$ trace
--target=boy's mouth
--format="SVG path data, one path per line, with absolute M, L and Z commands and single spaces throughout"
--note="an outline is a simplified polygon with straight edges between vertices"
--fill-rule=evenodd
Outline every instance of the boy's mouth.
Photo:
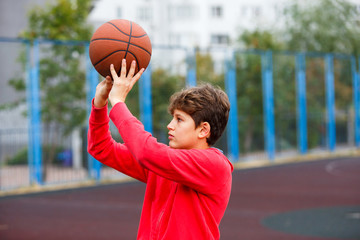
M 169 134 L 168 139 L 171 140 L 175 137 L 173 135 L 169 133 L 168 136 Z

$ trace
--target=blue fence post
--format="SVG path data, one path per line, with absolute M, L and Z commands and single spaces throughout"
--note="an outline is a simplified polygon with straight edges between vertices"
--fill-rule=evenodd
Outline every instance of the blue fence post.
M 39 44 L 38 40 L 34 40 L 33 45 L 33 66 L 31 70 L 30 86 L 30 99 L 31 103 L 30 114 L 30 126 L 31 130 L 30 130 L 32 149 L 28 150 L 32 152 L 32 160 L 33 166 L 30 168 L 33 170 L 32 175 L 33 175 L 32 179 L 36 181 L 39 185 L 43 184 L 43 180 L 42 151 L 42 140 L 41 116 L 40 93 L 40 80 L 39 49 Z
M 88 117 L 90 116 L 91 108 L 92 107 L 91 102 L 95 95 L 96 89 L 96 87 L 99 81 L 99 77 L 97 72 L 93 66 L 92 65 L 89 55 L 89 44 L 86 44 L 85 48 L 86 56 L 86 77 L 87 85 L 86 83 L 87 89 L 87 113 Z M 101 165 L 103 165 L 89 154 L 88 155 L 88 172 L 89 176 L 97 181 L 100 181 L 101 177 Z
M 356 147 L 360 147 L 360 88 L 359 83 L 360 77 L 359 73 L 356 69 L 356 59 L 353 55 L 351 58 L 351 70 L 352 74 L 353 92 L 353 96 L 354 114 L 354 118 L 355 138 L 355 145 Z
M 25 42 L 26 46 L 26 88 L 27 106 L 27 110 L 29 118 L 28 119 L 28 154 L 27 152 L 29 171 L 29 176 L 30 184 L 32 184 L 36 183 L 34 164 L 34 156 L 33 151 L 34 147 L 33 138 L 32 117 L 32 98 L 31 94 L 32 94 L 31 88 L 32 80 L 32 76 L 31 55 L 31 46 L 30 42 L 27 41 Z
M 188 87 L 192 87 L 197 85 L 196 76 L 196 51 L 194 50 L 190 53 L 188 53 L 187 60 L 187 71 L 186 84 Z
M 274 106 L 273 83 L 273 76 L 272 51 L 267 51 L 261 54 L 262 76 L 263 95 L 263 99 L 264 119 L 265 145 L 268 157 L 273 162 L 275 155 L 275 137 L 274 114 Z
M 139 91 L 140 113 L 140 118 L 142 122 L 144 125 L 145 130 L 151 133 L 152 133 L 152 88 L 151 69 L 151 65 L 149 65 L 142 75 L 140 80 L 139 83 Z
M 298 149 L 301 154 L 305 154 L 307 151 L 307 119 L 306 96 L 306 72 L 305 53 L 298 53 L 296 56 L 296 75 L 297 97 L 297 131 Z
M 336 142 L 335 121 L 335 102 L 334 81 L 334 58 L 332 54 L 327 54 L 325 57 L 325 76 L 326 96 L 327 118 L 327 137 L 328 147 L 330 151 L 334 151 L 335 149 Z
M 227 137 L 229 157 L 231 161 L 239 161 L 239 143 L 238 120 L 237 102 L 236 83 L 236 75 L 235 60 L 231 59 L 230 61 L 226 61 L 225 66 L 226 66 L 225 79 L 225 85 L 226 91 L 228 95 L 231 108 L 230 109 L 229 118 L 227 128 Z

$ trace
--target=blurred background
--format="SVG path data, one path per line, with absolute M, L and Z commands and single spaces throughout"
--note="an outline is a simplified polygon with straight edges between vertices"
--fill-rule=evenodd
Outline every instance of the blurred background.
M 34 185 L 47 186 L 95 181 L 119 180 L 125 178 L 122 174 L 101 165 L 87 154 L 86 147 L 87 118 L 95 87 L 100 78 L 89 63 L 88 44 L 93 32 L 102 24 L 113 19 L 127 19 L 138 23 L 149 34 L 153 47 L 153 55 L 146 75 L 131 93 L 127 101 L 131 111 L 144 122 L 145 127 L 161 142 L 167 143 L 167 123 L 171 120 L 167 111 L 168 99 L 175 92 L 187 86 L 207 82 L 220 86 L 228 93 L 232 107 L 230 119 L 225 133 L 216 145 L 236 164 L 258 162 L 275 162 L 288 159 L 303 159 L 313 155 L 345 155 L 357 153 L 360 145 L 360 92 L 359 88 L 360 18 L 360 0 L 328 0 L 306 1 L 282 0 L 255 1 L 235 0 L 222 1 L 214 0 L 50 0 L 1 0 L 0 5 L 0 173 L 0 190 L 4 192 Z M 122 141 L 112 124 L 111 130 L 115 139 Z

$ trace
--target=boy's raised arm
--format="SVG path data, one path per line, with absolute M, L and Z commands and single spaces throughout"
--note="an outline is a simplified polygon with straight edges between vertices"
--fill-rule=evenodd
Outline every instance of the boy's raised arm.
M 130 112 L 124 102 L 128 93 L 140 77 L 143 71 L 143 68 L 134 77 L 135 62 L 132 63 L 129 74 L 126 74 L 126 61 L 123 59 L 120 76 L 118 76 L 112 64 L 110 68 L 114 82 L 109 95 L 109 100 L 113 107 L 110 113 L 110 117 L 118 129 L 120 134 L 131 153 L 143 167 L 163 177 L 186 185 L 203 193 L 210 193 L 218 190 L 231 178 L 232 166 L 225 156 L 215 149 L 201 150 L 183 150 L 173 149 L 164 144 L 158 143 L 156 139 L 152 137 L 150 133 L 146 132 L 142 123 L 135 118 Z
M 92 108 L 89 120 L 88 139 L 88 152 L 96 159 L 106 165 L 143 182 L 147 182 L 147 170 L 140 165 L 129 151 L 126 145 L 118 143 L 112 138 L 109 129 L 109 120 L 107 104 L 107 96 L 111 88 L 111 78 L 107 78 L 99 83 L 97 87 L 95 97 L 92 103 Z

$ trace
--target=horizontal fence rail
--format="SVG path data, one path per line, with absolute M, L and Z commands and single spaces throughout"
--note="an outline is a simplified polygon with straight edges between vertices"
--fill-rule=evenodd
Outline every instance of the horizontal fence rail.
M 158 85 L 157 78 L 174 76 L 174 90 L 189 86 L 195 86 L 203 81 L 198 68 L 201 63 L 200 57 L 209 53 L 222 55 L 213 64 L 219 67 L 212 73 L 218 77 L 218 82 L 228 94 L 231 107 L 227 129 L 215 147 L 222 148 L 232 162 L 250 161 L 257 159 L 265 159 L 271 161 L 287 156 L 302 155 L 319 150 L 333 152 L 340 148 L 360 148 L 360 79 L 359 75 L 360 59 L 350 55 L 331 53 L 249 50 L 244 50 L 227 48 L 204 52 L 198 49 L 190 49 L 181 47 L 153 46 L 153 54 L 151 63 L 132 92 L 137 95 L 131 107 L 143 123 L 146 130 L 153 134 L 159 141 L 166 142 L 166 131 L 158 125 L 165 127 L 167 123 L 157 119 L 160 111 L 159 98 L 163 93 L 160 88 L 168 85 Z M 33 185 L 45 185 L 92 180 L 117 179 L 125 176 L 105 166 L 89 155 L 86 150 L 86 141 L 87 123 L 66 137 L 65 130 L 54 126 L 46 127 L 41 114 L 42 103 L 41 76 L 42 61 L 48 54 L 43 47 L 52 48 L 56 46 L 78 46 L 83 48 L 85 54 L 79 57 L 86 82 L 86 98 L 82 104 L 86 106 L 87 117 L 91 109 L 91 101 L 95 94 L 95 90 L 100 78 L 89 59 L 89 41 L 68 41 L 37 39 L 31 41 L 24 39 L 0 38 L 0 50 L 3 44 L 18 44 L 18 48 L 25 49 L 25 66 L 26 98 L 28 127 L 13 129 L 0 128 L 0 189 L 4 190 Z M 343 96 L 342 88 L 351 89 L 351 97 L 337 102 L 338 96 Z M 54 135 L 59 136 L 55 149 L 48 146 L 47 138 L 54 139 Z M 114 138 L 121 141 L 114 126 L 109 126 Z M 13 178 L 21 179 L 16 182 Z

